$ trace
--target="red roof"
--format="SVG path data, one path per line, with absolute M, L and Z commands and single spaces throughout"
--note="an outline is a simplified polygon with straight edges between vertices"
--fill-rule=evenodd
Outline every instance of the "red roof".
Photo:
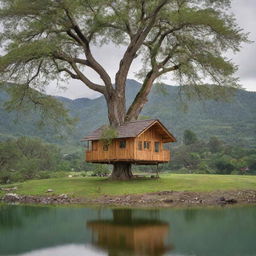
M 127 138 L 136 137 L 149 128 L 153 125 L 157 124 L 160 125 L 164 133 L 165 137 L 164 139 L 168 140 L 168 142 L 175 142 L 176 140 L 175 138 L 167 129 L 158 119 L 152 119 L 148 120 L 139 120 L 125 123 L 118 127 L 117 128 L 117 134 L 118 134 L 116 138 Z M 106 126 L 103 126 L 99 128 L 90 133 L 90 134 L 82 139 L 82 141 L 89 140 L 99 140 L 101 137 L 102 132 L 105 127 Z

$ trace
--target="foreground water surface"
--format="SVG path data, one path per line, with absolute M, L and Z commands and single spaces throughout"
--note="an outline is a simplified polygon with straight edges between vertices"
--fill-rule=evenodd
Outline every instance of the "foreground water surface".
M 209 209 L 169 209 L 151 210 L 129 209 L 109 209 L 46 207 L 0 205 L 0 255 L 47 256 L 77 256 L 81 255 L 88 256 L 100 256 L 107 255 L 112 256 L 137 255 L 141 256 L 146 255 L 158 256 L 163 255 L 188 256 L 203 256 L 210 255 L 236 256 L 240 255 L 247 256 L 256 255 L 256 207 L 221 208 Z

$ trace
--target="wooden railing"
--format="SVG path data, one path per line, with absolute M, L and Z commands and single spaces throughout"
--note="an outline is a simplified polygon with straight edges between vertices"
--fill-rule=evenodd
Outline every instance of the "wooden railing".
M 91 161 L 92 159 L 92 151 L 86 151 L 85 153 L 85 157 L 86 161 Z
M 166 161 L 170 161 L 170 154 L 171 156 L 170 150 L 168 150 L 164 149 L 163 152 L 163 160 Z
M 133 160 L 134 156 L 133 154 L 119 154 L 114 152 L 106 151 L 86 151 L 85 156 L 86 161 L 90 162 L 91 161 L 100 161 L 102 162 L 117 161 L 118 159 L 123 160 Z
M 139 153 L 135 159 L 133 158 L 135 157 L 131 156 L 124 158 L 125 157 L 119 155 L 111 156 L 106 151 L 104 155 L 102 153 L 100 154 L 96 151 L 86 151 L 85 156 L 86 161 L 90 162 L 91 161 L 105 161 L 107 162 L 113 160 L 124 159 L 138 161 L 147 161 L 145 160 L 152 161 L 166 162 L 170 161 L 170 151 L 165 149 L 163 149 L 163 150 L 157 153 L 148 151 L 143 151 L 139 152 Z

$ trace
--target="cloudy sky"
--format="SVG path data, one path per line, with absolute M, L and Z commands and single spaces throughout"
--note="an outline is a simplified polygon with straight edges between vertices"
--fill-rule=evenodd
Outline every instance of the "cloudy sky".
M 245 90 L 252 91 L 256 91 L 256 0 L 232 0 L 232 10 L 236 17 L 239 25 L 245 32 L 249 32 L 249 39 L 254 42 L 250 44 L 244 44 L 239 53 L 232 55 L 232 58 L 239 67 L 238 74 L 237 74 L 240 79 L 240 83 Z M 120 47 L 107 46 L 103 48 L 94 48 L 93 50 L 97 59 L 106 69 L 111 75 L 113 78 L 118 68 L 118 65 L 123 53 L 124 49 Z M 73 99 L 83 97 L 94 98 L 100 95 L 89 89 L 84 85 L 78 81 L 68 80 L 66 84 L 67 89 L 61 90 L 50 86 L 47 91 L 50 94 L 68 97 Z M 140 66 L 140 60 L 135 60 L 128 77 L 135 79 L 134 72 L 138 70 Z M 97 77 L 93 72 L 89 76 L 95 81 L 99 81 Z M 166 80 L 165 83 L 169 84 L 173 84 L 173 82 Z

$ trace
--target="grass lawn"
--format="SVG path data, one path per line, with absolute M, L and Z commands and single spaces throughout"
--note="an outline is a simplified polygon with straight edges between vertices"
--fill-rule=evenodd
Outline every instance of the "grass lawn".
M 67 194 L 77 197 L 95 197 L 103 195 L 139 194 L 144 193 L 169 190 L 182 191 L 204 191 L 225 190 L 248 189 L 256 189 L 256 176 L 217 175 L 185 174 L 163 174 L 160 179 L 124 181 L 110 181 L 105 178 L 88 177 L 78 178 L 60 178 L 37 180 L 33 180 L 1 187 L 10 187 L 17 186 L 18 190 L 13 192 L 18 194 L 29 195 Z M 53 189 L 54 193 L 46 193 L 47 189 Z M 0 197 L 5 193 L 0 190 Z

